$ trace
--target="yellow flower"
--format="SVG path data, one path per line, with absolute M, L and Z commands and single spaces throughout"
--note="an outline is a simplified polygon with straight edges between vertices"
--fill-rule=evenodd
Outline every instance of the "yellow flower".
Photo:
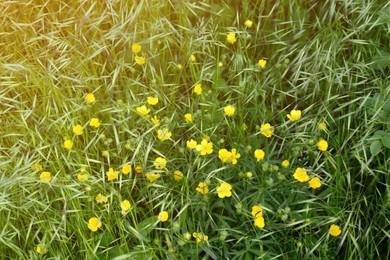
M 95 101 L 95 97 L 93 93 L 88 93 L 85 97 L 85 101 L 88 103 L 93 103 Z
M 202 89 L 201 84 L 196 84 L 193 91 L 194 91 L 195 94 L 200 95 L 202 94 Z
M 256 205 L 254 205 L 253 207 L 252 205 L 252 210 L 251 212 L 254 218 L 261 216 L 262 216 L 262 208 L 260 206 Z
M 192 54 L 190 59 L 191 59 L 192 62 L 195 62 L 196 60 L 196 59 L 195 55 Z
M 165 129 L 159 130 L 157 131 L 158 135 L 158 139 L 160 139 L 162 141 L 168 140 L 172 135 L 171 131 L 170 133 L 169 130 L 167 128 L 163 128 Z
M 108 202 L 108 198 L 105 196 L 99 193 L 95 198 L 96 202 L 99 203 L 106 203 Z
M 237 150 L 233 148 L 231 151 L 231 162 L 234 166 L 237 162 L 237 159 L 240 158 L 240 154 L 236 152 L 238 151 Z
M 253 23 L 254 22 L 250 20 L 246 20 L 245 22 L 245 26 L 250 27 L 248 28 L 252 27 Z
M 309 180 L 309 177 L 305 168 L 297 168 L 295 171 L 294 175 L 292 176 L 300 182 L 305 182 Z
M 42 255 L 46 253 L 47 253 L 47 247 L 45 245 L 39 244 L 38 243 L 36 250 L 37 253 Z
M 79 125 L 77 125 L 73 127 L 73 133 L 76 135 L 81 135 L 83 134 L 83 130 L 82 126 L 78 124 Z
M 188 123 L 192 123 L 193 122 L 193 118 L 192 114 L 188 113 L 184 115 L 186 123 L 187 122 Z
M 327 141 L 322 139 L 323 140 L 320 140 L 317 144 L 319 150 L 322 151 L 326 151 L 328 149 L 328 145 Z
M 208 236 L 201 233 L 192 232 L 194 233 L 192 234 L 194 238 L 195 238 L 197 243 L 201 243 L 208 240 Z
M 30 168 L 34 171 L 41 171 L 43 169 L 42 165 L 38 164 L 35 164 Z
M 192 139 L 186 142 L 186 144 L 188 149 L 192 150 L 196 148 L 197 146 L 197 142 L 194 140 Z
M 265 225 L 264 218 L 260 216 L 261 217 L 256 217 L 254 220 L 254 225 L 260 228 L 263 228 Z
M 325 131 L 327 128 L 327 126 L 325 122 L 322 122 L 318 125 L 318 129 L 322 131 Z
M 107 150 L 103 150 L 105 151 L 102 151 L 102 156 L 107 157 L 109 156 L 109 152 Z
M 220 158 L 223 163 L 228 162 L 232 161 L 231 160 L 231 154 L 232 156 L 231 152 L 230 152 L 226 149 L 220 149 L 218 153 L 219 158 Z
M 182 69 L 183 65 L 181 64 L 177 64 L 177 67 L 179 70 Z
M 261 149 L 257 149 L 254 151 L 254 155 L 257 160 L 258 161 L 263 160 L 265 156 L 265 152 Z
M 309 182 L 309 187 L 315 189 L 319 188 L 321 185 L 320 179 L 317 177 L 312 178 Z
M 118 171 L 116 171 L 112 168 L 109 168 L 109 172 L 108 170 L 106 173 L 108 180 L 108 181 L 112 181 L 113 180 L 118 179 Z
M 267 137 L 268 138 L 272 136 L 274 132 L 274 128 L 268 123 L 264 124 L 262 124 L 261 127 L 261 134 Z
M 232 43 L 230 44 L 234 44 L 236 41 L 236 34 L 234 32 L 230 32 L 232 33 L 227 34 L 227 42 Z
M 220 198 L 231 197 L 232 193 L 231 191 L 232 187 L 229 183 L 224 182 L 219 186 L 218 186 L 216 190 L 217 190 L 218 196 Z
M 87 174 L 79 174 L 77 177 L 80 182 L 84 182 L 88 180 L 89 175 Z
M 89 125 L 93 127 L 97 128 L 99 127 L 101 123 L 99 119 L 97 118 L 92 118 L 90 121 Z
M 160 126 L 160 121 L 156 115 L 155 116 L 150 118 L 150 119 L 154 125 L 155 126 Z
M 97 218 L 95 217 L 93 217 L 89 219 L 88 223 L 88 227 L 92 232 L 96 232 L 100 227 L 101 229 L 102 224 L 100 220 Z
M 164 169 L 166 165 L 167 162 L 166 159 L 165 159 L 161 157 L 157 157 L 155 161 L 154 160 L 154 165 L 156 169 Z
M 137 54 L 141 51 L 142 47 L 140 44 L 135 43 L 135 44 L 132 45 L 132 52 L 136 54 Z
M 131 207 L 131 205 L 129 201 L 128 200 L 124 200 L 122 201 L 120 206 L 123 211 L 123 212 L 127 212 Z
M 144 116 L 148 114 L 150 111 L 150 109 L 149 109 L 144 105 L 141 106 L 136 108 L 137 112 Z
M 220 61 L 218 64 L 218 67 L 222 67 L 223 65 L 222 61 L 221 63 Z
M 130 173 L 131 171 L 131 166 L 129 164 L 125 164 L 122 168 L 121 170 L 123 174 L 127 174 L 126 175 Z
M 141 174 L 143 171 L 143 166 L 141 165 L 139 165 L 135 167 L 135 169 L 136 173 Z
M 173 174 L 174 179 L 177 181 L 178 181 L 182 180 L 184 176 L 182 172 L 178 170 L 175 170 Z
M 197 186 L 196 191 L 202 194 L 204 194 L 204 195 L 209 193 L 208 185 L 204 182 L 199 182 L 198 187 Z
M 52 179 L 51 174 L 50 172 L 43 172 L 40 174 L 40 178 L 41 182 L 45 183 L 49 183 L 51 180 Z
M 63 146 L 65 148 L 69 150 L 72 149 L 73 145 L 73 142 L 70 140 L 65 140 Z
M 263 59 L 260 59 L 258 63 L 258 65 L 262 68 L 264 68 L 266 65 L 267 61 Z
M 141 65 L 145 64 L 146 60 L 146 57 L 142 56 L 135 56 L 134 58 L 135 62 L 139 65 Z
M 156 105 L 157 104 L 159 100 L 158 97 L 148 97 L 147 99 L 147 103 L 150 105 Z
M 246 172 L 246 177 L 248 178 L 252 178 L 253 174 L 252 172 Z
M 152 172 L 149 172 L 145 173 L 146 178 L 151 182 L 153 182 L 160 178 L 160 174 Z
M 227 105 L 229 106 L 224 107 L 224 115 L 229 117 L 234 115 L 235 111 L 235 108 L 233 106 Z
M 338 236 L 341 234 L 341 230 L 340 226 L 333 224 L 332 224 L 329 231 L 330 235 L 337 237 Z
M 295 121 L 301 118 L 301 110 L 293 110 L 290 112 L 291 113 L 287 115 L 287 118 L 291 121 Z
M 287 168 L 289 165 L 290 164 L 288 160 L 284 160 L 283 162 L 282 160 L 282 167 Z
M 168 212 L 166 211 L 161 211 L 158 216 L 158 219 L 162 222 L 164 222 L 168 220 Z
M 197 144 L 196 149 L 199 151 L 201 155 L 211 154 L 213 151 L 213 144 L 212 142 L 208 142 L 207 139 L 204 139 L 200 142 L 202 143 L 198 145 Z

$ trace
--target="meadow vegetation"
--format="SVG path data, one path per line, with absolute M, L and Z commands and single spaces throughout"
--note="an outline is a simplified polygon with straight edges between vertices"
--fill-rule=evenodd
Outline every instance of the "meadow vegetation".
M 0 2 L 0 217 L 0 253 L 3 259 L 390 259 L 390 225 L 390 48 L 390 3 L 384 0 L 264 1 L 205 0 L 201 1 L 114 0 L 93 1 L 9 0 Z

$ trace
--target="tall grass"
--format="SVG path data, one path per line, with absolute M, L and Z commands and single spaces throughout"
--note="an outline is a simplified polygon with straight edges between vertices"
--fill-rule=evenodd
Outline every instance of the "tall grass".
M 389 258 L 390 151 L 385 144 L 376 154 L 370 149 L 378 130 L 390 135 L 389 40 L 389 4 L 385 1 L 364 0 L 328 1 L 120 1 L 13 1 L 0 2 L 0 35 L 0 106 L 1 110 L 0 161 L 0 251 L 3 259 L 73 258 L 124 259 L 255 259 L 385 259 Z M 204 157 L 186 148 L 186 141 L 193 139 L 199 142 L 206 137 L 215 144 L 213 153 Z M 296 167 L 307 167 L 310 177 L 320 177 L 322 186 L 315 190 L 293 179 Z M 236 165 L 220 163 L 218 149 L 237 149 L 241 156 Z M 120 174 L 118 180 L 110 182 L 105 175 L 110 167 L 120 172 L 124 164 L 131 164 L 132 172 L 128 175 Z M 254 226 L 251 209 L 254 204 L 263 207 L 265 228 Z M 161 121 L 157 127 L 135 109 L 146 104 Z M 221 199 L 217 197 L 217 188 L 223 181 L 233 185 L 232 197 Z M 147 61 L 142 65 L 136 64 L 131 46 L 138 42 Z M 260 134 L 260 124 L 269 123 L 275 127 L 274 137 L 267 138 Z M 99 217 L 103 225 L 96 233 L 87 228 L 90 217 Z M 157 130 L 167 127 L 172 133 L 171 140 L 158 140 Z M 285 117 L 293 109 L 302 110 L 302 118 L 293 123 Z M 158 157 L 167 158 L 166 169 L 156 170 L 152 162 Z M 207 182 L 211 193 L 204 195 L 196 192 L 199 182 Z M 161 179 L 149 183 L 144 174 L 150 171 L 161 174 Z M 342 232 L 339 237 L 330 236 L 329 229 L 332 224 L 340 225 Z M 320 152 L 316 145 L 321 138 L 329 142 L 329 150 Z M 223 107 L 233 105 L 237 109 L 233 117 L 224 116 Z M 255 149 L 264 149 L 265 160 L 257 162 L 253 155 Z M 49 183 L 42 183 L 39 176 L 45 170 L 54 177 Z M 207 234 L 209 240 L 197 243 L 192 232 Z M 119 205 L 126 199 L 130 201 L 132 208 L 123 214 Z M 237 41 L 233 45 L 225 40 L 228 32 L 236 32 Z M 100 193 L 108 197 L 108 203 L 98 204 L 94 198 Z M 97 129 L 89 126 L 90 119 L 96 117 L 103 123 Z M 83 134 L 77 137 L 71 130 L 77 124 L 83 125 Z M 93 93 L 97 100 L 90 105 L 84 101 L 86 93 Z M 162 210 L 169 213 L 168 222 L 160 222 L 157 217 Z M 159 97 L 159 103 L 153 107 L 146 103 L 147 97 Z M 88 182 L 80 182 L 76 177 L 84 171 L 89 174 Z M 179 169 L 185 177 L 176 182 L 172 173 Z M 193 93 L 195 84 L 202 84 L 203 92 L 199 96 Z M 64 149 L 63 144 L 68 138 L 75 144 L 71 150 Z M 183 119 L 186 113 L 193 113 L 194 123 L 188 123 Z M 42 256 L 36 251 L 38 243 L 48 249 Z M 259 68 L 258 61 L 263 58 L 268 61 L 264 68 Z M 327 123 L 327 131 L 317 129 L 320 122 Z M 280 165 L 285 158 L 291 162 L 286 169 Z M 136 166 L 143 166 L 142 174 L 136 173 Z M 254 22 L 252 27 L 245 26 L 246 19 Z

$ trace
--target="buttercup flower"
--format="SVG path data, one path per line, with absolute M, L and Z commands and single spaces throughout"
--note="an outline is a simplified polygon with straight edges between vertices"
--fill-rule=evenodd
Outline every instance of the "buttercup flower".
M 177 67 L 179 70 L 182 69 L 183 65 L 181 64 L 177 64 Z
M 135 43 L 135 44 L 132 45 L 132 52 L 136 54 L 137 54 L 141 51 L 142 47 L 140 44 Z
M 200 95 L 202 94 L 202 89 L 201 84 L 196 84 L 193 91 L 194 91 L 195 94 Z
M 168 212 L 166 211 L 161 211 L 158 216 L 158 219 L 162 222 L 164 222 L 168 220 Z
M 99 193 L 95 198 L 96 202 L 99 203 L 106 203 L 108 202 L 108 198 L 105 196 Z
M 77 125 L 73 127 L 73 133 L 76 135 L 81 135 L 83 134 L 83 130 L 82 126 L 78 124 L 79 125 Z
M 41 171 L 43 169 L 42 165 L 38 164 L 33 164 L 35 165 L 31 166 L 31 169 L 34 171 Z
M 146 60 L 146 57 L 142 56 L 135 56 L 134 58 L 135 62 L 139 65 L 141 65 L 145 64 Z
M 86 182 L 88 179 L 89 175 L 87 174 L 81 174 L 77 175 L 78 180 L 81 182 Z
M 141 174 L 143 170 L 143 166 L 141 165 L 139 165 L 135 167 L 135 169 L 136 173 Z
M 201 233 L 193 232 L 193 234 L 192 234 L 194 238 L 195 238 L 197 243 L 201 243 L 208 240 L 208 236 Z
M 192 123 L 193 121 L 193 115 L 189 113 L 188 113 L 184 115 L 185 121 L 188 123 Z
M 341 234 L 341 230 L 340 226 L 333 224 L 332 224 L 329 231 L 330 235 L 337 237 L 338 236 Z
M 156 115 L 155 116 L 150 118 L 150 119 L 155 126 L 160 126 L 160 121 Z
M 99 119 L 97 118 L 92 118 L 90 121 L 89 125 L 93 127 L 98 128 L 100 125 L 101 124 Z
M 51 180 L 52 179 L 51 174 L 50 172 L 43 172 L 40 174 L 40 178 L 41 182 L 45 183 L 49 183 Z
M 197 145 L 196 148 L 200 153 L 203 156 L 207 154 L 211 154 L 213 151 L 213 144 L 212 142 L 208 142 L 207 139 L 203 139 L 201 142 L 201 144 Z
M 147 99 L 147 103 L 150 105 L 156 105 L 157 104 L 159 100 L 158 97 L 148 97 Z
M 93 217 L 89 219 L 88 223 L 88 227 L 92 232 L 96 232 L 100 227 L 101 229 L 102 224 L 100 220 L 97 218 L 95 217 Z
M 288 160 L 284 160 L 283 162 L 282 160 L 282 167 L 287 168 L 290 164 Z
M 102 156 L 107 157 L 109 156 L 109 154 L 108 150 L 104 150 L 103 152 L 102 150 Z
M 234 115 L 235 111 L 235 108 L 233 106 L 227 105 L 229 106 L 225 106 L 224 109 L 224 115 L 229 117 Z
M 199 182 L 198 187 L 197 186 L 196 191 L 202 194 L 204 194 L 204 195 L 209 193 L 208 185 L 204 182 Z
M 293 110 L 290 112 L 291 113 L 287 115 L 287 118 L 291 121 L 295 121 L 301 118 L 301 110 Z
M 262 68 L 264 68 L 266 65 L 267 61 L 263 59 L 260 59 L 258 63 L 258 65 Z
M 196 60 L 196 59 L 195 55 L 192 54 L 190 59 L 191 59 L 192 62 L 195 62 Z
M 63 146 L 65 148 L 69 150 L 72 149 L 73 145 L 73 142 L 70 140 L 65 140 Z
M 252 210 L 251 212 L 254 218 L 259 217 L 257 216 L 262 216 L 262 208 L 260 206 L 256 205 L 254 205 L 253 207 L 252 205 Z
M 223 65 L 222 61 L 221 63 L 220 61 L 218 64 L 218 67 L 222 67 Z
M 263 160 L 265 156 L 265 152 L 261 149 L 257 149 L 254 151 L 254 155 L 257 160 L 258 161 Z
M 230 152 L 226 149 L 220 149 L 218 153 L 219 158 L 220 158 L 223 163 L 230 162 L 232 153 Z
M 131 207 L 131 205 L 129 201 L 127 200 L 123 200 L 121 203 L 121 210 L 122 208 L 123 212 L 127 212 Z
M 38 243 L 36 250 L 37 253 L 42 255 L 46 253 L 47 253 L 47 247 L 45 245 L 39 244 Z
M 232 193 L 231 191 L 232 187 L 229 183 L 224 182 L 219 186 L 218 186 L 216 190 L 217 190 L 218 196 L 220 198 L 231 197 Z
M 246 20 L 245 22 L 245 26 L 250 27 L 248 28 L 252 27 L 253 23 L 254 22 L 250 20 Z
M 148 114 L 150 111 L 150 109 L 149 109 L 144 105 L 141 106 L 136 108 L 137 112 L 144 116 Z
M 178 181 L 182 180 L 184 176 L 182 172 L 178 170 L 175 170 L 173 174 L 174 179 L 177 181 Z
M 118 179 L 118 171 L 116 171 L 112 168 L 109 168 L 109 172 L 108 170 L 106 173 L 108 180 L 109 181 L 114 181 L 112 180 Z
M 158 135 L 158 139 L 160 139 L 162 141 L 168 140 L 172 135 L 171 131 L 170 133 L 169 130 L 167 128 L 163 128 L 165 129 L 159 130 L 157 131 Z
M 167 162 L 166 159 L 165 159 L 161 157 L 157 157 L 155 161 L 154 160 L 154 165 L 156 169 L 164 169 L 166 165 Z
M 319 188 L 321 185 L 320 179 L 317 177 L 312 178 L 309 182 L 309 187 L 315 189 Z
M 237 159 L 240 158 L 240 154 L 236 152 L 238 151 L 237 150 L 233 148 L 231 151 L 231 156 L 230 160 L 231 158 L 231 162 L 234 166 L 237 162 Z
M 260 228 L 263 228 L 265 225 L 264 218 L 260 216 L 261 217 L 256 217 L 254 220 L 254 225 Z
M 232 43 L 230 44 L 234 44 L 236 41 L 236 34 L 234 32 L 230 32 L 232 33 L 227 34 L 227 42 Z
M 274 131 L 274 128 L 268 123 L 264 124 L 262 124 L 261 127 L 261 134 L 267 137 L 268 138 L 269 138 L 273 135 Z
M 95 101 L 95 97 L 93 93 L 88 93 L 85 97 L 85 101 L 88 103 L 93 103 Z
M 121 170 L 123 174 L 127 174 L 126 175 L 130 173 L 131 171 L 131 166 L 129 164 L 125 164 L 122 168 Z
M 188 149 L 192 150 L 196 148 L 197 146 L 197 142 L 194 140 L 192 139 L 186 142 L 186 144 Z
M 294 175 L 292 176 L 300 182 L 305 182 L 309 180 L 309 177 L 305 168 L 297 168 L 295 171 Z
M 327 126 L 325 122 L 322 122 L 318 125 L 318 129 L 322 131 L 325 131 L 327 128 Z
M 148 180 L 148 181 L 153 182 L 160 178 L 161 176 L 160 174 L 152 172 L 149 172 L 145 173 L 145 175 Z
M 328 145 L 327 141 L 322 139 L 323 140 L 320 140 L 317 144 L 319 150 L 322 151 L 326 151 L 328 149 Z

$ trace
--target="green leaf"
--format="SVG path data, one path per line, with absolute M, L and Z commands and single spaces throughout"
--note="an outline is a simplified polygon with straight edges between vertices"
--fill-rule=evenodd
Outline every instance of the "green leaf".
M 381 150 L 382 146 L 382 143 L 378 140 L 373 142 L 372 142 L 370 146 L 370 151 L 373 156 L 377 155 Z
M 384 146 L 389 149 L 390 149 L 390 133 L 386 133 L 388 134 L 382 137 L 382 142 L 383 146 Z
M 373 136 L 375 137 L 379 137 L 379 138 L 385 135 L 386 134 L 383 130 L 379 130 L 375 132 Z

